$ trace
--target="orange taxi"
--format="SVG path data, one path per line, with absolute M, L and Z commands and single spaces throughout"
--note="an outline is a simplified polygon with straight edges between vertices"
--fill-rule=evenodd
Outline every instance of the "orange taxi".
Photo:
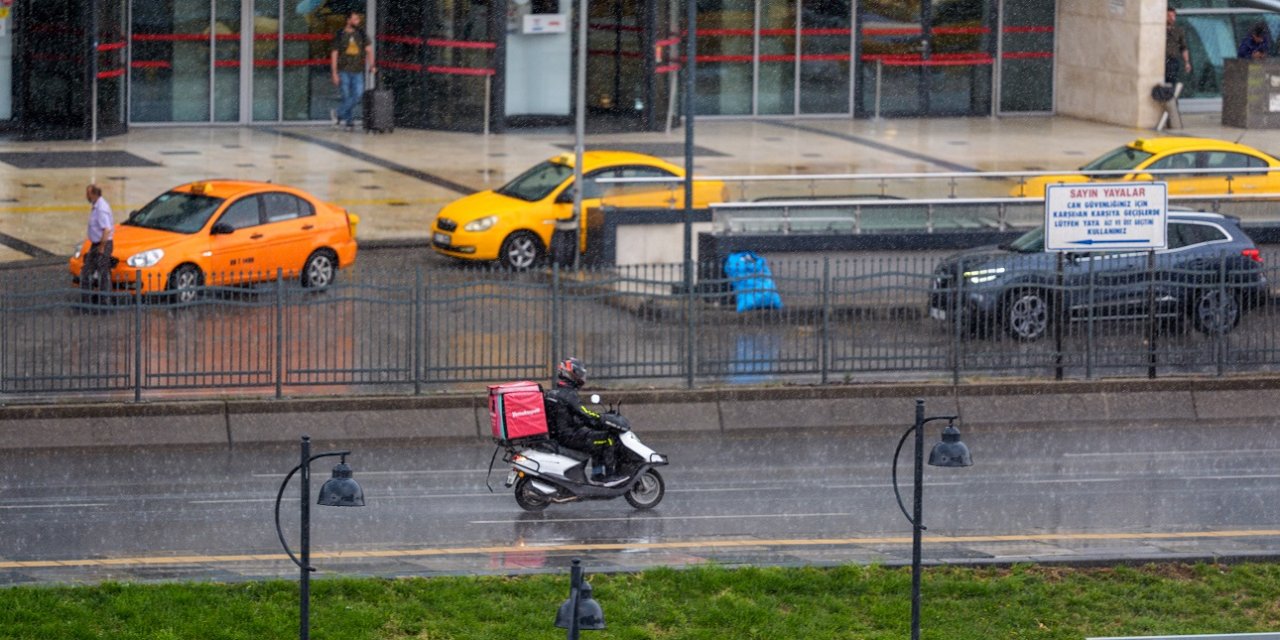
M 286 277 L 299 279 L 305 287 L 324 288 L 333 282 L 339 269 L 353 265 L 357 253 L 356 228 L 360 219 L 337 205 L 324 202 L 302 190 L 277 184 L 248 181 L 212 180 L 181 185 L 157 197 L 114 227 L 111 279 L 113 288 L 144 293 L 170 292 L 180 301 L 195 300 L 202 285 L 245 284 L 275 279 L 281 269 Z M 74 280 L 78 281 L 88 247 L 87 239 L 70 259 L 69 267 Z

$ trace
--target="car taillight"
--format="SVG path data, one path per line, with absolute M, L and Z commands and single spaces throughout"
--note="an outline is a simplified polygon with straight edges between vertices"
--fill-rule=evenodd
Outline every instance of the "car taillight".
M 1256 248 L 1242 249 L 1241 255 L 1257 263 L 1261 264 L 1264 262 L 1259 250 Z

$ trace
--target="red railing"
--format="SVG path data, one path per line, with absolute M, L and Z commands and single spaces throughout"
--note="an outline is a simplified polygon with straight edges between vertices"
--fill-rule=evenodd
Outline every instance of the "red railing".
M 389 60 L 384 57 L 378 64 L 383 68 L 430 74 L 467 76 L 493 76 L 497 70 L 491 65 L 487 67 L 472 67 L 428 65 L 400 60 Z M 388 34 L 379 36 L 378 40 L 388 43 L 451 49 L 496 50 L 497 46 L 495 42 L 458 40 Z

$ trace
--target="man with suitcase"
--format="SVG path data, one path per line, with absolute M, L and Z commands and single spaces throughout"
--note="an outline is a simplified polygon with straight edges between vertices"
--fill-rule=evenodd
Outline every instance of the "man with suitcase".
M 361 26 L 363 16 L 358 12 L 348 13 L 346 24 L 335 35 L 330 48 L 330 59 L 333 84 L 340 89 L 342 101 L 336 115 L 338 123 L 345 123 L 346 127 L 353 128 L 354 112 L 364 93 L 364 74 L 374 72 L 372 43 Z

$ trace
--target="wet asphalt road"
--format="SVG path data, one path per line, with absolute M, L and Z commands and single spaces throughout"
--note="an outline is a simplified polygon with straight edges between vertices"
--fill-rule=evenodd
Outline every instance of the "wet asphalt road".
M 563 569 L 570 556 L 583 556 L 594 570 L 618 570 L 713 561 L 728 564 L 904 563 L 910 560 L 910 526 L 894 502 L 890 464 L 900 434 L 808 431 L 714 435 L 651 433 L 636 425 L 644 441 L 672 457 L 664 502 L 651 512 L 637 512 L 622 500 L 553 506 L 542 514 L 524 514 L 501 484 L 505 471 L 500 459 L 493 475 L 494 494 L 484 486 L 492 445 L 480 441 L 355 443 L 318 442 L 315 449 L 354 448 L 350 461 L 369 502 L 365 509 L 312 508 L 314 563 L 326 572 L 393 576 L 445 573 L 515 573 Z M 1044 430 L 962 425 L 976 465 L 968 469 L 925 469 L 925 558 L 931 561 L 1034 561 L 1276 555 L 1280 547 L 1280 472 L 1275 471 L 1275 424 L 1197 428 L 1174 424 L 1158 428 L 1075 427 Z M 297 446 L 74 450 L 0 453 L 0 583 L 192 579 L 236 580 L 295 575 L 276 538 L 271 511 L 279 483 L 297 460 Z M 282 515 L 290 541 L 297 541 L 297 479 L 288 489 Z M 910 443 L 898 469 L 905 501 L 910 499 Z M 335 460 L 326 458 L 313 465 L 313 499 Z M 926 447 L 938 438 L 931 424 Z

